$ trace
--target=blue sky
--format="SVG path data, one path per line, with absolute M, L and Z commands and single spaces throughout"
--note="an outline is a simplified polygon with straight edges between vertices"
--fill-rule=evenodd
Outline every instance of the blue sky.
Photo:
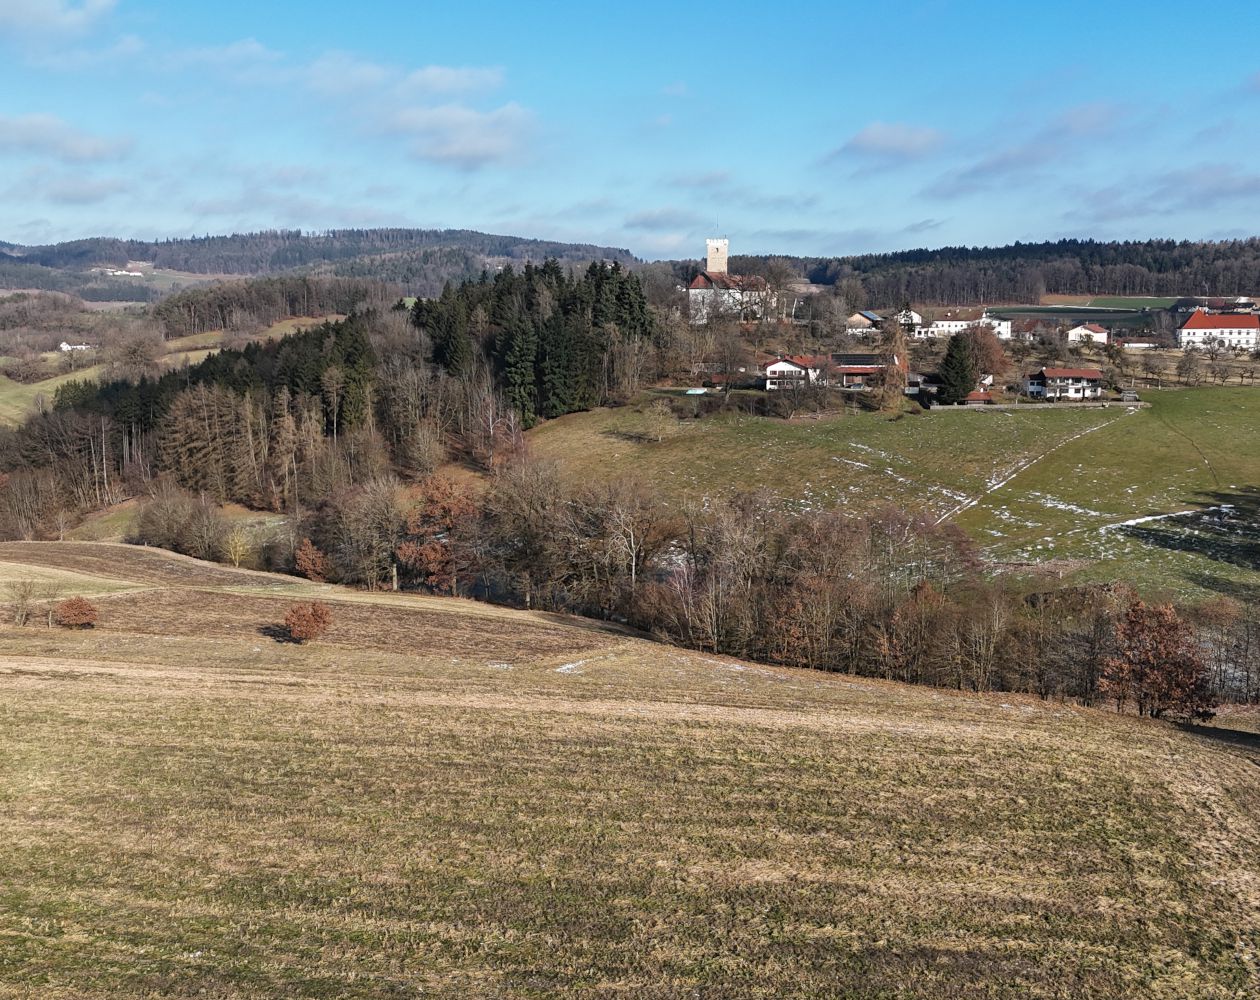
M 156 2 L 152 0 L 0 0 L 0 48 L 9 78 L 0 105 L 0 239 L 29 244 L 102 234 L 151 238 L 286 227 L 308 229 L 385 225 L 465 228 L 627 247 L 642 257 L 700 256 L 705 235 L 728 235 L 734 252 L 834 254 L 953 244 L 997 244 L 1062 237 L 1216 239 L 1260 233 L 1260 54 L 1235 29 L 1255 21 L 1252 3 L 1212 2 L 1190 24 L 1183 3 L 1064 1 L 1037 9 L 1007 0 L 768 4 L 408 2 Z

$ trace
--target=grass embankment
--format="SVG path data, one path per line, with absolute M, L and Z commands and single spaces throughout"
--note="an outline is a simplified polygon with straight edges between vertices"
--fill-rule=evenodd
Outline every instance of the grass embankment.
M 792 506 L 866 511 L 893 505 L 943 515 L 1025 462 L 1066 439 L 1116 418 L 1123 411 L 1074 409 L 1049 412 L 1038 409 L 1010 413 L 976 412 L 907 415 L 895 420 L 873 412 L 794 422 L 742 415 L 724 415 L 677 423 L 661 442 L 645 438 L 646 417 L 630 408 L 570 415 L 543 424 L 529 434 L 533 454 L 557 460 L 563 472 L 577 482 L 635 474 L 678 501 L 764 487 Z
M 362 594 L 208 566 L 157 552 L 104 546 L 2 544 L 8 574 L 35 564 L 149 590 L 100 597 L 104 626 L 93 633 L 0 628 L 0 995 L 48 997 L 737 996 L 1238 998 L 1260 991 L 1260 799 L 1253 748 L 1150 723 L 1012 697 L 984 698 L 739 663 L 651 644 L 596 627 L 459 601 Z M 300 648 L 267 637 L 288 598 L 318 593 L 333 601 L 337 623 L 327 642 Z
M 1260 447 L 1251 446 L 1260 417 L 1260 392 L 1246 388 L 1145 392 L 1152 407 L 1130 413 L 1050 453 L 1003 486 L 989 493 L 958 519 L 995 557 L 1038 560 L 1051 558 L 1091 560 L 1085 578 L 1122 577 L 1148 591 L 1179 593 L 1215 591 L 1251 596 L 1260 593 L 1260 524 L 1256 488 L 1260 483 Z M 1171 518 L 1160 516 L 1189 511 L 1207 511 Z
M 1084 579 L 1127 579 L 1147 591 L 1199 597 L 1218 590 L 1251 597 L 1260 592 L 1260 503 L 1253 492 L 1260 481 L 1260 448 L 1249 447 L 1260 419 L 1260 394 L 1254 388 L 1143 391 L 1150 409 L 1081 409 L 1042 407 L 1004 411 L 935 412 L 895 419 L 871 413 L 794 422 L 744 416 L 721 416 L 677 423 L 660 443 L 646 437 L 647 417 L 630 408 L 571 415 L 539 426 L 528 437 L 535 455 L 554 458 L 576 483 L 634 474 L 655 485 L 676 501 L 764 487 L 792 506 L 864 513 L 890 506 L 938 517 L 954 516 L 992 558 L 1005 561 L 1073 560 L 1067 567 Z M 1130 519 L 1223 506 L 1233 508 L 1208 515 L 1124 525 Z

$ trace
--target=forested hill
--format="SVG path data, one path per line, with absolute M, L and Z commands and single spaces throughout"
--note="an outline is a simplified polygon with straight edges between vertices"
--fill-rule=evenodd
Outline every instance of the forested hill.
M 201 274 L 259 275 L 368 257 L 389 256 L 439 250 L 461 251 L 487 259 L 542 262 L 550 258 L 565 263 L 585 263 L 596 259 L 631 264 L 635 259 L 627 250 L 586 244 L 572 244 L 463 230 L 394 229 L 342 229 L 319 233 L 285 230 L 159 241 L 147 241 L 95 238 L 43 246 L 16 248 L 11 246 L 4 255 L 25 263 L 60 269 L 99 266 L 121 267 L 129 261 L 148 261 L 161 268 Z
M 1181 242 L 1170 240 L 1107 242 L 1074 239 L 986 248 L 949 247 L 832 258 L 741 256 L 732 258 L 732 270 L 743 273 L 760 273 L 772 278 L 774 271 L 793 273 L 818 284 L 848 284 L 854 298 L 859 284 L 865 304 L 877 308 L 895 307 L 906 301 L 945 305 L 1002 302 L 1035 302 L 1042 294 L 1074 294 L 1150 296 L 1226 296 L 1260 294 L 1260 238 L 1217 242 Z

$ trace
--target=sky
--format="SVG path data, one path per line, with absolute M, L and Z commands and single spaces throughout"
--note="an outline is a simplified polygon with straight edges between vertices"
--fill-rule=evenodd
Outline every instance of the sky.
M 706 236 L 727 236 L 733 253 L 831 255 L 950 245 L 994 245 L 1068 237 L 1222 239 L 1260 234 L 1260 52 L 1236 28 L 1255 21 L 1253 3 L 1211 0 L 1190 20 L 1183 3 L 1166 0 L 1061 0 L 1051 5 L 959 0 L 688 4 L 676 2 L 342 2 L 269 0 L 0 0 L 0 51 L 7 77 L 0 103 L 0 240 L 29 245 L 99 235 L 149 239 L 281 228 L 410 227 L 457 228 L 622 247 L 643 258 L 702 257 Z

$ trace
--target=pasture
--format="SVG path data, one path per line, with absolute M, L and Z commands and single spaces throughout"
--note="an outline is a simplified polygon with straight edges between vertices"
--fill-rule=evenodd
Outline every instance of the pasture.
M 1195 731 L 1015 696 L 982 697 L 754 665 L 654 644 L 592 623 L 446 599 L 358 593 L 217 567 L 153 551 L 87 544 L 2 543 L 3 573 L 67 572 L 111 582 L 97 631 L 0 626 L 0 996 L 53 998 L 511 996 L 1013 998 L 1088 997 L 1240 998 L 1260 991 L 1260 798 L 1255 741 L 1245 735 Z M 303 647 L 274 639 L 274 624 L 288 601 L 313 594 L 330 601 L 336 623 L 327 640 Z

